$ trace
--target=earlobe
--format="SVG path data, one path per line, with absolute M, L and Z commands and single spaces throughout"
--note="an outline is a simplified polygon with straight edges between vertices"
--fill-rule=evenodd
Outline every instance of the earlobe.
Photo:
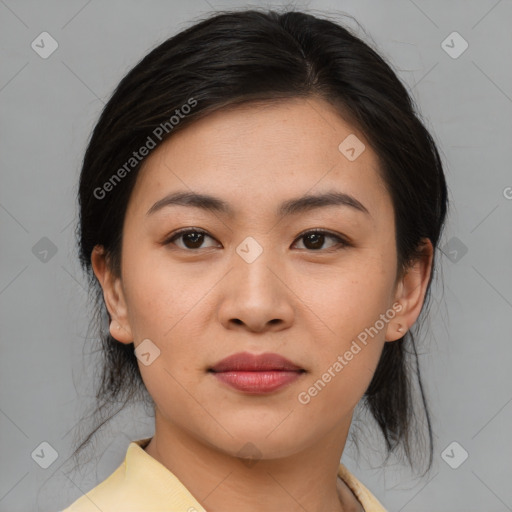
M 109 329 L 111 336 L 115 339 L 123 343 L 127 344 L 133 342 L 133 338 L 131 334 L 131 330 L 126 330 L 118 321 L 112 320 L 110 324 Z
M 393 320 L 393 321 L 389 323 L 387 328 L 385 340 L 387 342 L 392 342 L 404 337 L 408 330 L 407 326 L 404 327 L 403 324 L 398 321 Z
M 428 238 L 424 238 L 421 244 L 421 256 L 410 265 L 406 272 L 399 282 L 396 288 L 395 300 L 401 304 L 401 310 L 389 324 L 386 334 L 386 341 L 394 341 L 403 337 L 417 319 L 421 311 L 424 302 L 425 296 L 431 273 L 433 260 L 433 247 L 431 242 Z
M 110 328 L 109 326 L 111 336 L 115 339 L 126 344 L 133 342 L 133 338 L 130 326 L 128 320 L 127 310 L 121 278 L 114 275 L 108 264 L 103 246 L 94 246 L 91 256 L 91 261 L 94 273 L 103 290 L 103 295 L 105 304 L 111 319 Z

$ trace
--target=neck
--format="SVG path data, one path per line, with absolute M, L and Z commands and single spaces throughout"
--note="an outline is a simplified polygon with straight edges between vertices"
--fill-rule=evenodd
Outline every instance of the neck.
M 337 475 L 350 424 L 330 432 L 316 443 L 290 456 L 276 459 L 244 459 L 225 453 L 203 442 L 178 426 L 162 420 L 157 408 L 155 416 L 155 435 L 144 450 L 171 471 L 208 512 L 219 512 L 227 510 L 242 510 L 246 512 L 280 512 L 284 509 L 288 512 L 347 512 L 364 511 L 349 488 Z M 250 453 L 250 444 L 246 448 Z

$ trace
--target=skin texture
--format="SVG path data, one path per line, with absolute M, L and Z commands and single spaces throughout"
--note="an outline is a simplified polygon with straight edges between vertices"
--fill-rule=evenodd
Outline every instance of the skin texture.
M 336 475 L 355 407 L 370 383 L 384 345 L 401 337 L 419 316 L 431 270 L 432 246 L 427 240 L 423 257 L 399 280 L 396 274 L 397 259 L 392 201 L 378 172 L 378 160 L 364 136 L 349 125 L 323 99 L 309 98 L 264 105 L 254 104 L 214 113 L 178 132 L 149 155 L 138 177 L 127 211 L 123 232 L 121 275 L 112 274 L 98 245 L 91 258 L 112 319 L 111 333 L 119 342 L 139 344 L 149 338 L 161 353 L 148 367 L 138 361 L 144 382 L 155 403 L 155 434 L 146 451 L 172 471 L 208 511 L 350 511 L 363 510 L 351 491 Z M 285 388 L 266 395 L 248 395 L 220 383 L 207 369 L 229 355 L 243 351 L 258 354 L 269 352 L 280 354 L 307 371 Z M 312 386 L 348 349 L 355 338 L 399 302 L 401 309 L 307 405 L 299 402 L 298 395 Z M 274 213 L 284 200 L 335 190 L 352 195 L 367 208 L 369 215 L 347 206 L 327 206 L 280 218 Z M 169 206 L 147 215 L 153 204 L 174 191 L 206 193 L 227 201 L 235 212 L 232 216 L 188 206 Z M 349 161 L 337 147 L 350 134 L 355 134 L 367 147 L 355 161 Z M 254 262 L 248 264 L 235 250 L 250 235 L 264 250 Z M 208 232 L 200 246 L 184 236 L 165 246 L 164 242 L 175 230 L 190 227 Z M 347 247 L 327 236 L 316 246 L 300 235 L 317 228 L 332 231 L 351 242 Z M 251 465 L 238 454 L 254 444 L 257 461 Z

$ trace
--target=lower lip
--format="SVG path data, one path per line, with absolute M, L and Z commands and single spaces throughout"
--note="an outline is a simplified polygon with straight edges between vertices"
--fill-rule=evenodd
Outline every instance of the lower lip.
M 224 383 L 242 392 L 254 394 L 263 394 L 278 390 L 289 384 L 299 378 L 303 372 L 291 371 L 228 371 L 217 373 L 213 372 L 213 375 Z

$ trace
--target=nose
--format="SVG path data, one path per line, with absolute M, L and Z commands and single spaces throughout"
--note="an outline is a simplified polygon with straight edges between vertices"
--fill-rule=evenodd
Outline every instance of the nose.
M 221 302 L 218 312 L 220 322 L 227 329 L 236 329 L 261 333 L 266 331 L 275 332 L 288 328 L 292 325 L 294 314 L 293 299 L 294 295 L 287 282 L 286 270 L 284 264 L 271 257 L 270 250 L 263 250 L 262 254 L 254 261 L 249 263 L 235 253 L 233 257 L 233 268 L 222 281 Z

